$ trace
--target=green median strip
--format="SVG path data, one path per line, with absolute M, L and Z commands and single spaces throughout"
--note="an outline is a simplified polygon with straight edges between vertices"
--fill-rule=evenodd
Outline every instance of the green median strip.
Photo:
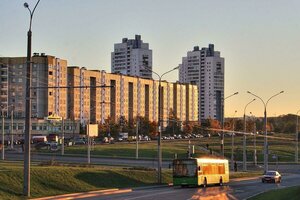
M 299 200 L 300 198 L 300 186 L 296 186 L 287 188 L 273 190 L 263 193 L 262 193 L 249 199 L 250 200 L 287 200 Z

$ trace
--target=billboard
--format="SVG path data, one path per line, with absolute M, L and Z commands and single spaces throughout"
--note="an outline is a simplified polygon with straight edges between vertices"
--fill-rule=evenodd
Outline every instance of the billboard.
M 96 124 L 88 124 L 87 127 L 87 132 L 88 130 L 87 135 L 90 137 L 97 137 L 98 135 L 98 125 Z

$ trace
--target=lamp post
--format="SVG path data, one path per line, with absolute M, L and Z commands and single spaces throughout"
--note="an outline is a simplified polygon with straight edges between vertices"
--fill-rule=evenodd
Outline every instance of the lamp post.
M 296 142 L 295 147 L 295 162 L 298 163 L 298 131 L 299 133 L 298 128 L 298 114 L 300 111 L 299 109 L 296 114 L 296 127 L 295 142 L 296 140 L 295 144 Z
M 249 91 L 246 92 L 260 99 L 264 106 L 264 126 L 265 130 L 264 143 L 264 171 L 267 171 L 268 169 L 268 149 L 267 132 L 267 105 L 270 100 L 275 97 L 285 92 L 283 91 L 282 91 L 270 97 L 266 102 L 260 97 L 255 94 L 254 94 Z
M 222 112 L 221 117 L 222 132 L 221 139 L 221 146 L 220 144 L 221 148 L 221 153 L 224 158 L 224 101 L 229 98 L 233 96 L 238 94 L 238 92 L 236 92 L 232 94 L 223 99 L 222 107 L 221 112 Z
M 235 124 L 234 119 L 235 115 L 237 112 L 237 110 L 236 110 L 233 116 L 233 120 L 232 131 L 231 137 L 232 136 L 231 151 L 231 165 L 233 171 L 234 169 L 234 134 Z
M 27 61 L 26 82 L 26 94 L 25 101 L 26 99 L 25 106 L 25 135 L 24 142 L 25 146 L 24 159 L 24 175 L 23 188 L 23 192 L 24 196 L 30 197 L 30 135 L 31 113 L 31 96 L 30 92 L 31 82 L 31 64 L 32 66 L 31 57 L 31 43 L 32 33 L 31 29 L 33 16 L 35 10 L 40 1 L 41 0 L 38 0 L 34 7 L 34 8 L 31 12 L 31 10 L 28 3 L 24 3 L 24 7 L 27 8 L 30 14 L 30 22 L 29 29 L 27 35 Z
M 161 170 L 162 168 L 162 160 L 161 143 L 161 138 L 162 126 L 161 121 L 162 123 L 161 117 L 162 107 L 161 102 L 162 104 L 161 97 L 162 99 L 161 90 L 161 80 L 163 76 L 173 71 L 178 69 L 180 67 L 176 67 L 166 72 L 161 75 L 160 75 L 147 67 L 143 67 L 147 70 L 150 71 L 158 76 L 159 80 L 159 84 L 158 99 L 158 106 L 159 104 L 158 111 L 158 129 L 159 133 L 158 142 L 158 183 L 161 184 L 162 182 Z
M 247 161 L 246 152 L 246 109 L 248 105 L 252 103 L 252 102 L 256 100 L 257 99 L 254 99 L 252 100 L 248 103 L 246 105 L 244 109 L 244 127 L 243 142 L 243 171 L 246 171 L 247 170 L 246 159 Z

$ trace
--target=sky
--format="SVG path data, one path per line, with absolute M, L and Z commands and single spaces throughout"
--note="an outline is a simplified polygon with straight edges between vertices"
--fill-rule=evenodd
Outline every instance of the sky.
M 68 65 L 73 65 L 110 72 L 111 55 L 114 43 L 120 43 L 124 37 L 132 39 L 136 33 L 141 35 L 144 42 L 148 43 L 153 52 L 153 70 L 161 74 L 181 64 L 182 59 L 194 46 L 207 47 L 210 43 L 215 45 L 215 50 L 220 51 L 225 60 L 225 98 L 235 92 L 240 93 L 225 100 L 225 117 L 232 117 L 237 110 L 236 117 L 244 114 L 245 105 L 254 98 L 246 92 L 250 91 L 261 97 L 265 101 L 273 95 L 283 90 L 285 92 L 269 101 L 267 108 L 268 116 L 277 116 L 290 113 L 295 114 L 300 108 L 299 78 L 300 70 L 299 50 L 300 42 L 300 0 L 294 0 L 162 0 L 41 0 L 35 12 L 32 27 L 33 35 L 32 52 L 46 53 L 68 61 Z M 29 12 L 23 6 L 24 0 L 0 0 L 0 56 L 26 56 L 27 40 L 27 32 L 29 25 Z M 258 99 L 247 107 L 246 114 L 251 113 L 256 116 L 263 116 L 264 107 L 262 102 Z M 178 80 L 178 72 L 173 72 L 166 76 L 166 80 L 174 82 Z M 36 4 L 36 0 L 27 0 L 31 8 Z

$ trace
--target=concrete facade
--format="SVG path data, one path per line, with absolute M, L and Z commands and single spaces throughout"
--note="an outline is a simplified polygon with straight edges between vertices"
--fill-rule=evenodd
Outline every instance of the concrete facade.
M 58 88 L 67 86 L 67 61 L 43 54 L 35 54 L 32 58 L 32 77 L 31 82 L 32 87 L 31 91 L 32 103 L 32 118 L 43 118 L 54 113 L 55 113 L 62 117 L 67 118 L 67 88 Z M 1 103 L 6 113 L 13 109 L 15 117 L 21 118 L 25 118 L 25 102 L 26 80 L 26 57 L 0 57 L 0 71 L 1 77 L 0 81 L 1 95 Z M 56 88 L 38 88 L 40 87 L 58 87 Z
M 221 121 L 223 113 L 224 85 L 224 58 L 220 57 L 220 52 L 214 50 L 214 45 L 210 44 L 208 48 L 201 48 L 200 50 L 198 46 L 194 47 L 193 51 L 188 51 L 187 56 L 182 58 L 182 62 L 179 66 L 179 82 L 182 83 L 194 84 L 198 86 L 199 93 L 198 102 L 198 115 L 199 113 L 198 119 L 201 120 L 210 118 L 215 119 Z
M 149 47 L 149 44 L 142 41 L 140 35 L 135 35 L 135 39 L 131 39 L 123 38 L 121 43 L 114 44 L 114 52 L 111 53 L 111 73 L 118 73 L 126 75 L 142 77 L 143 78 L 147 78 L 152 79 L 152 72 L 145 69 L 145 67 L 152 70 L 152 51 Z

